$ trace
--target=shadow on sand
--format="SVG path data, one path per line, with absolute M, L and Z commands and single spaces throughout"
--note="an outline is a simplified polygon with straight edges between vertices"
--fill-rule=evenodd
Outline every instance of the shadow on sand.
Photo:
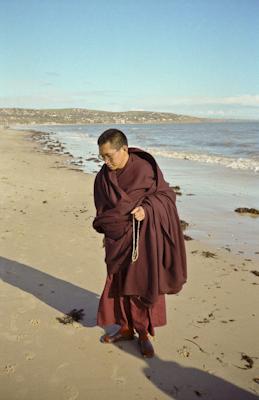
M 99 300 L 99 296 L 95 293 L 87 290 L 75 285 L 26 265 L 1 257 L 0 258 L 0 279 L 31 294 L 50 306 L 65 314 L 72 310 L 74 308 L 79 309 L 83 308 L 85 315 L 80 324 L 86 327 L 92 327 L 96 326 L 96 316 Z
M 145 377 L 155 386 L 167 395 L 173 399 L 180 400 L 194 400 L 199 398 L 209 400 L 258 400 L 259 396 L 237 386 L 221 378 L 202 370 L 192 367 L 184 367 L 174 361 L 168 361 L 162 360 L 157 354 L 152 358 L 144 358 L 146 365 L 142 370 Z M 102 344 L 105 346 L 115 346 L 135 357 L 143 359 L 143 357 L 140 353 L 138 348 L 137 337 L 134 341 L 119 342 L 112 344 Z M 251 381 L 251 386 L 254 384 Z

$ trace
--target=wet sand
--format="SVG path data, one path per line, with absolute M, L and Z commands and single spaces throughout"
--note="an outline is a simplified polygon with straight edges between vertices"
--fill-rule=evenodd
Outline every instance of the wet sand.
M 195 240 L 186 242 L 188 257 L 188 280 L 182 291 L 177 295 L 166 296 L 167 308 L 167 325 L 156 329 L 156 335 L 153 341 L 156 355 L 153 359 L 143 359 L 139 352 L 137 341 L 120 343 L 115 345 L 103 344 L 99 340 L 104 331 L 95 325 L 98 303 L 104 284 L 106 272 L 102 244 L 102 235 L 98 235 L 91 227 L 95 212 L 93 201 L 93 175 L 84 173 L 68 163 L 69 157 L 42 150 L 42 145 L 30 139 L 32 133 L 0 129 L 0 135 L 0 190 L 1 194 L 0 239 L 0 294 L 1 298 L 0 319 L 0 398 L 5 400 L 62 399 L 166 399 L 257 399 L 259 394 L 258 305 L 258 290 L 259 278 L 255 271 L 259 271 L 258 263 L 254 260 L 250 261 L 225 249 L 219 249 Z M 69 323 L 63 316 L 73 309 L 84 311 L 83 319 Z

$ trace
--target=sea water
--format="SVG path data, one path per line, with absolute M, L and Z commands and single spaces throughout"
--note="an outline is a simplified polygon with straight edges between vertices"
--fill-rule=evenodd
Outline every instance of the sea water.
M 185 220 L 190 224 L 186 233 L 196 239 L 221 247 L 226 247 L 236 254 L 241 254 L 255 259 L 259 257 L 259 217 L 238 214 L 234 210 L 238 207 L 259 208 L 259 122 L 228 122 L 185 124 L 136 124 L 110 125 L 99 124 L 79 125 L 33 125 L 33 129 L 48 133 L 64 144 L 66 148 L 75 158 L 83 157 L 82 169 L 86 172 L 95 174 L 100 168 L 102 163 L 87 159 L 98 156 L 97 139 L 104 130 L 113 127 L 120 129 L 126 134 L 131 147 L 139 147 L 150 152 L 155 158 L 163 172 L 165 179 L 172 185 L 180 185 L 182 195 L 177 197 L 177 206 L 180 218 Z

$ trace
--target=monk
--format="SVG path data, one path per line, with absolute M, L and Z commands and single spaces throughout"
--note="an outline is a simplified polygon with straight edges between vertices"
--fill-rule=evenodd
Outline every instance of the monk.
M 104 234 L 105 261 L 107 268 L 107 275 L 105 285 L 100 300 L 97 315 L 97 325 L 103 327 L 113 324 L 117 324 L 121 327 L 115 333 L 103 335 L 101 339 L 102 343 L 112 343 L 122 340 L 133 340 L 138 333 L 138 344 L 141 354 L 145 357 L 154 357 L 154 349 L 150 339 L 155 336 L 154 328 L 167 324 L 166 313 L 165 294 L 174 294 L 179 292 L 187 279 L 186 253 L 184 239 L 176 206 L 176 194 L 165 180 L 159 167 L 152 155 L 140 148 L 128 147 L 128 141 L 126 135 L 118 129 L 108 129 L 102 133 L 98 139 L 99 157 L 105 162 L 96 176 L 94 184 L 94 199 L 96 210 L 96 216 L 93 222 L 93 228 L 98 232 Z

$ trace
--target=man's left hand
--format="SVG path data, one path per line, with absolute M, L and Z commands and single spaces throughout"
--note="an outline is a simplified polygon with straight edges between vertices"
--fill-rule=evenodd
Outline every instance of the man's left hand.
M 141 206 L 139 206 L 135 208 L 131 211 L 131 214 L 135 214 L 134 215 L 136 219 L 136 220 L 141 221 L 145 218 L 145 212 L 143 207 Z

